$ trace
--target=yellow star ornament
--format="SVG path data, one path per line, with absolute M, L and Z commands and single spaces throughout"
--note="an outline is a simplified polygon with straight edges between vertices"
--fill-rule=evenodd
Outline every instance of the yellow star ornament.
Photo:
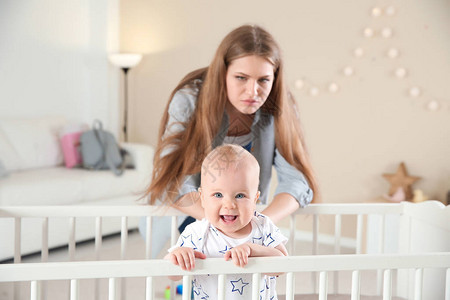
M 387 179 L 391 183 L 389 194 L 391 196 L 395 194 L 399 188 L 402 188 L 405 194 L 405 198 L 407 201 L 411 201 L 413 197 L 413 194 L 411 186 L 415 182 L 422 178 L 421 177 L 413 176 L 409 176 L 407 172 L 405 164 L 402 162 L 399 166 L 397 172 L 394 174 L 383 174 L 383 177 Z

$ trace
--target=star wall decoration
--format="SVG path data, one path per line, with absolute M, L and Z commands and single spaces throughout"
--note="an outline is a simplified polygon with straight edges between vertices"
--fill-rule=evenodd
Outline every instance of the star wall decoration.
M 401 162 L 395 174 L 383 174 L 383 176 L 391 184 L 389 192 L 389 195 L 392 196 L 397 193 L 399 189 L 403 190 L 405 196 L 405 200 L 409 201 L 413 198 L 412 187 L 411 189 L 412 184 L 422 178 L 415 176 L 410 176 L 407 171 L 405 164 Z

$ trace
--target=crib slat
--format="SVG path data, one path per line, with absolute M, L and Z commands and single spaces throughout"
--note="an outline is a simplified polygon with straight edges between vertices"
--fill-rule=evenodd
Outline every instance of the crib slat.
M 423 277 L 423 268 L 420 268 L 415 270 L 415 281 L 414 292 L 415 290 L 414 296 L 414 300 L 421 300 L 422 298 Z
M 290 242 L 289 247 L 289 251 L 290 255 L 294 255 L 295 247 L 295 236 L 296 222 L 296 218 L 295 214 L 291 214 L 290 217 L 290 235 L 289 240 Z
M 294 287 L 295 289 L 294 281 L 295 277 L 293 272 L 288 272 L 286 275 L 286 300 L 294 300 L 294 296 L 295 292 Z
M 48 262 L 49 251 L 48 242 L 48 230 L 49 218 L 47 217 L 42 219 L 42 243 L 41 258 L 41 262 L 46 263 L 44 262 Z M 40 281 L 39 283 L 38 281 L 38 289 L 39 299 L 47 299 L 47 282 Z
M 43 262 L 47 262 L 48 260 L 48 252 L 49 254 L 48 245 L 48 218 L 44 218 L 42 224 L 42 244 L 41 261 Z
M 313 240 L 312 247 L 312 255 L 317 255 L 318 253 L 318 239 L 319 225 L 319 221 L 318 214 L 314 214 L 313 217 L 313 235 L 312 242 Z M 313 272 L 311 273 L 312 291 L 314 293 L 316 293 L 317 289 L 317 272 Z
M 335 241 L 334 250 L 334 254 L 340 254 L 341 233 L 342 216 L 340 215 L 335 215 Z
M 290 236 L 289 240 L 291 241 L 290 246 L 290 251 L 291 255 L 294 255 L 295 247 L 295 240 L 296 222 L 296 216 L 295 214 L 291 214 L 290 217 Z
M 15 235 L 14 254 L 14 263 L 20 263 L 21 261 L 21 218 L 19 217 L 15 217 Z
M 31 281 L 30 292 L 30 299 L 33 300 L 38 300 L 38 294 L 37 281 Z M 16 294 L 15 295 L 15 299 L 19 299 Z
M 102 217 L 96 217 L 95 220 L 95 261 L 99 261 L 101 256 L 102 240 Z M 99 279 L 95 279 L 94 284 L 94 291 L 95 299 L 100 299 L 100 292 L 99 287 L 100 281 Z
M 146 300 L 150 300 L 154 299 L 153 279 L 153 278 L 154 277 L 147 277 L 146 280 Z
M 147 216 L 146 219 L 146 251 L 146 256 L 145 254 L 146 259 L 151 259 L 152 247 L 152 241 L 151 243 L 152 235 L 152 218 L 151 216 Z
M 318 238 L 319 226 L 319 222 L 318 215 L 316 214 L 314 214 L 313 219 L 313 243 L 312 248 L 313 246 L 312 253 L 313 255 L 317 255 L 318 253 Z
M 192 276 L 188 275 L 184 275 L 186 276 L 183 276 L 183 280 L 182 295 L 182 300 L 189 300 L 191 299 L 192 281 Z
M 450 300 L 450 268 L 448 268 L 446 272 L 446 283 L 445 296 L 445 300 Z
M 125 260 L 126 258 L 127 249 L 128 231 L 128 217 L 124 215 L 121 219 L 121 260 Z M 121 278 L 117 280 L 117 284 L 118 294 L 120 295 L 120 299 L 126 299 L 126 278 Z
M 71 280 L 70 283 L 70 300 L 78 300 L 78 280 Z
M 96 260 L 100 260 L 101 249 L 102 245 L 102 217 L 96 217 L 95 220 L 95 258 Z
M 225 300 L 225 285 L 226 275 L 224 274 L 219 274 L 218 277 L 218 300 Z
M 342 215 L 338 214 L 336 215 L 335 216 L 335 237 L 334 254 L 340 254 L 341 234 Z M 334 270 L 333 275 L 333 291 L 335 295 L 338 294 L 339 281 L 338 272 Z
M 363 216 L 362 214 L 358 214 L 357 218 L 357 222 L 356 239 L 356 254 L 361 254 L 362 252 L 362 242 L 363 224 Z
M 116 300 L 116 278 L 109 278 L 108 298 L 108 300 Z
M 383 252 L 384 254 L 384 248 L 385 238 L 384 234 L 385 230 L 385 222 L 386 216 L 384 215 L 381 216 L 381 221 L 379 225 L 379 229 L 378 246 L 378 253 L 382 254 Z
M 379 225 L 378 248 L 378 253 L 380 254 L 384 253 L 384 239 L 385 219 L 385 215 L 381 215 L 381 220 Z M 378 295 L 381 295 L 382 289 L 382 270 L 377 270 L 377 291 Z
M 14 250 L 14 264 L 22 263 L 21 262 L 21 218 L 19 217 L 15 217 L 14 220 Z M 20 287 L 18 282 L 15 282 L 13 286 L 14 291 L 13 291 L 15 299 L 19 299 L 20 297 Z
M 76 218 L 74 217 L 70 217 L 69 220 L 69 261 L 74 261 L 75 257 L 75 238 Z
M 126 257 L 127 244 L 128 232 L 128 217 L 122 217 L 121 220 L 121 260 L 124 260 Z
M 252 299 L 255 300 L 259 300 L 260 287 L 261 275 L 260 273 L 253 273 L 252 278 Z
M 390 269 L 386 269 L 384 272 L 383 294 L 383 300 L 391 300 L 392 296 L 392 280 L 391 271 Z
M 360 300 L 360 271 L 356 270 L 352 272 L 352 283 L 351 296 L 351 300 Z
M 327 272 L 323 271 L 320 272 L 319 281 L 319 300 L 327 300 L 327 296 L 328 280 Z
M 178 230 L 177 222 L 177 218 L 176 216 L 172 216 L 171 219 L 171 246 L 175 245 L 177 240 Z

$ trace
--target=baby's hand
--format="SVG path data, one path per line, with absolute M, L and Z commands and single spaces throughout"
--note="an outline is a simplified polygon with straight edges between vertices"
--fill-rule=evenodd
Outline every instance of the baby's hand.
M 205 259 L 206 255 L 198 251 L 193 250 L 192 248 L 185 247 L 181 247 L 174 250 L 165 257 L 166 259 L 170 259 L 171 260 L 173 264 L 178 265 L 183 269 L 181 270 L 186 270 L 188 271 L 194 268 L 195 268 L 195 258 Z
M 250 244 L 246 243 L 244 244 L 243 244 L 233 248 L 225 253 L 224 257 L 226 261 L 227 260 L 231 258 L 236 266 L 244 267 L 248 262 L 248 257 L 249 257 L 251 253 L 251 249 Z

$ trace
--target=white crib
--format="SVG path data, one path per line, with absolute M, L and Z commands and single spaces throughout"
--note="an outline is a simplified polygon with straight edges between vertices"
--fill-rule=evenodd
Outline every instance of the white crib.
M 176 216 L 181 214 L 174 210 L 164 211 L 151 206 L 111 207 L 6 207 L 0 209 L 0 218 L 10 218 L 15 228 L 15 252 L 14 263 L 0 263 L 0 298 L 2 285 L 15 282 L 14 299 L 26 299 L 52 298 L 45 290 L 47 280 L 70 280 L 70 299 L 79 299 L 80 282 L 86 279 L 95 279 L 93 299 L 98 299 L 98 280 L 108 280 L 108 299 L 128 299 L 123 278 L 141 278 L 143 282 L 141 299 L 156 299 L 154 291 L 162 288 L 155 283 L 156 278 L 171 275 L 183 275 L 183 283 L 189 291 L 193 274 L 219 274 L 219 287 L 223 287 L 227 273 L 252 273 L 254 283 L 263 272 L 284 272 L 279 281 L 281 298 L 294 299 L 395 299 L 450 300 L 450 209 L 435 200 L 418 204 L 409 203 L 391 204 L 315 204 L 299 210 L 291 218 L 288 249 L 291 257 L 251 258 L 248 266 L 242 269 L 220 259 L 210 259 L 199 261 L 194 272 L 186 272 L 164 260 L 150 260 L 151 247 L 150 242 L 145 242 L 145 258 L 127 258 L 128 223 L 130 218 L 147 216 L 147 241 L 151 241 L 151 217 L 164 214 L 172 216 L 172 245 L 177 237 Z M 40 263 L 21 263 L 20 252 L 22 221 L 27 218 L 42 218 L 42 250 Z M 68 218 L 68 262 L 49 262 L 48 233 L 49 221 L 53 218 Z M 92 218 L 95 225 L 95 261 L 76 261 L 76 248 L 75 241 L 77 218 Z M 122 225 L 120 254 L 115 261 L 102 261 L 102 219 L 111 217 L 120 218 Z M 330 239 L 319 231 L 319 225 L 326 214 L 334 218 L 334 236 L 331 242 L 332 253 L 323 256 L 321 248 Z M 304 249 L 295 249 L 296 242 L 304 236 L 297 229 L 296 223 L 311 223 L 311 234 L 306 236 L 311 246 L 310 255 L 304 255 Z M 370 270 L 375 274 L 370 284 L 375 286 L 377 298 L 364 298 L 364 291 L 361 287 L 361 274 Z M 355 223 L 355 238 L 343 237 L 341 227 L 349 216 Z M 296 291 L 295 280 L 301 277 L 303 282 L 305 273 L 310 279 L 308 293 Z M 342 271 L 350 274 L 349 290 L 343 292 L 339 290 Z M 253 284 L 253 299 L 259 299 L 259 286 Z M 18 282 L 30 282 L 28 291 L 22 290 L 24 285 Z M 216 299 L 224 299 L 224 290 L 220 289 Z M 190 299 L 190 293 L 183 293 L 183 299 Z M 375 248 L 378 253 L 362 254 Z M 349 253 L 348 248 L 354 249 L 352 254 L 342 254 Z

